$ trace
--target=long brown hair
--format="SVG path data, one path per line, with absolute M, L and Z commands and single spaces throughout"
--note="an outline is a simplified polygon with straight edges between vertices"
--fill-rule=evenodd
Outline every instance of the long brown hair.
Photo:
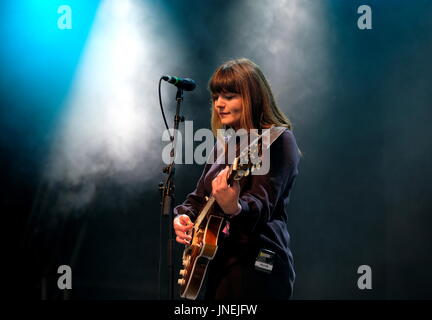
M 278 108 L 269 84 L 264 75 L 257 64 L 245 58 L 231 60 L 226 62 L 216 69 L 209 81 L 208 88 L 212 95 L 230 92 L 240 94 L 242 101 L 243 110 L 240 121 L 240 127 L 247 130 L 254 129 L 265 129 L 273 126 L 281 126 L 292 130 L 292 126 L 291 122 L 285 114 Z M 223 126 L 212 102 L 212 108 L 211 127 L 214 135 L 217 136 L 217 130 L 223 128 Z

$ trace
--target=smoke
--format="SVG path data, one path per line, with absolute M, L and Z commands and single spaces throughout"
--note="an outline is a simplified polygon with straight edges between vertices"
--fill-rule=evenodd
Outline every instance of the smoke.
M 50 162 L 47 166 L 46 176 L 51 185 L 60 186 L 59 204 L 64 210 L 83 207 L 91 201 L 96 189 L 97 181 L 102 178 L 108 178 L 123 184 L 143 184 L 161 176 L 161 138 L 164 127 L 161 117 L 157 92 L 157 86 L 159 78 L 180 64 L 181 51 L 172 32 L 175 28 L 167 28 L 168 20 L 159 8 L 150 6 L 147 1 L 127 0 L 107 0 L 101 4 L 91 33 L 66 106 L 66 110 L 60 123 Z M 176 47 L 176 60 L 169 56 L 171 45 Z
M 314 0 L 250 1 L 236 1 L 236 7 L 233 7 L 226 21 L 232 21 L 230 37 L 227 50 L 223 53 L 225 57 L 233 58 L 241 56 L 250 58 L 259 64 L 271 84 L 275 97 L 281 108 L 285 113 L 295 115 L 297 121 L 301 122 L 300 126 L 320 119 L 322 113 L 317 102 L 329 90 L 329 71 L 330 57 L 328 51 L 328 35 L 331 34 L 327 24 L 323 2 Z
M 61 186 L 60 202 L 64 208 L 85 206 L 91 201 L 99 179 L 108 178 L 125 186 L 137 184 L 154 188 L 154 183 L 147 183 L 161 177 L 162 149 L 161 137 L 164 126 L 160 113 L 157 95 L 157 82 L 162 74 L 175 74 L 179 67 L 185 65 L 186 58 L 174 26 L 170 27 L 170 22 L 166 12 L 146 1 L 130 0 L 106 0 L 101 4 L 70 94 L 52 151 L 51 160 L 47 166 L 46 176 L 51 184 Z M 316 100 L 327 89 L 327 61 L 325 31 L 320 3 L 315 1 L 265 1 L 257 2 L 239 1 L 229 7 L 223 27 L 213 25 L 215 34 L 222 28 L 229 39 L 213 52 L 218 60 L 242 56 L 249 57 L 260 65 L 270 81 L 279 104 L 288 115 L 294 114 L 303 127 L 305 121 L 320 120 Z M 212 38 L 203 33 L 207 42 Z M 200 23 L 200 18 L 194 18 L 196 23 Z M 177 55 L 172 57 L 173 47 Z M 201 24 L 194 29 L 204 28 Z M 210 10 L 203 7 L 199 10 Z M 168 111 L 168 119 L 172 118 Z

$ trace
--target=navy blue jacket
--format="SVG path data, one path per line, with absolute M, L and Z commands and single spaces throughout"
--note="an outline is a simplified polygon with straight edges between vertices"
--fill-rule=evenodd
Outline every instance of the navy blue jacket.
M 224 254 L 225 266 L 241 263 L 248 268 L 253 268 L 256 257 L 260 249 L 267 249 L 275 252 L 276 256 L 274 264 L 273 274 L 284 274 L 291 293 L 295 275 L 292 255 L 290 248 L 290 238 L 288 229 L 286 208 L 295 179 L 298 174 L 299 150 L 294 135 L 290 130 L 286 129 L 270 146 L 270 165 L 269 172 L 264 175 L 250 175 L 240 180 L 241 190 L 239 200 L 242 209 L 239 214 L 228 219 L 229 223 L 229 236 L 224 238 L 222 245 Z M 226 164 L 206 164 L 194 191 L 188 195 L 184 203 L 174 208 L 174 215 L 186 214 L 194 221 L 205 202 L 203 197 L 211 195 L 212 181 Z

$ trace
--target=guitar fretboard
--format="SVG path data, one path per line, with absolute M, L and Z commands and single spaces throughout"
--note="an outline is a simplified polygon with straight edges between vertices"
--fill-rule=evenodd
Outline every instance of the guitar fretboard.
M 195 231 L 198 231 L 200 227 L 201 224 L 211 210 L 215 202 L 215 200 L 214 196 L 210 196 L 212 197 L 208 198 L 207 202 L 203 209 L 201 211 L 197 219 L 196 219 L 194 227 Z

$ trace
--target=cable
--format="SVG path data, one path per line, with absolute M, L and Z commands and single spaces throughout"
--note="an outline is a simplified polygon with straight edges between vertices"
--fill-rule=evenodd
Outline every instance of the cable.
M 163 77 L 161 77 L 159 81 L 158 91 L 160 107 L 164 122 L 165 122 L 166 129 L 169 131 L 169 129 L 164 112 L 162 103 L 161 94 L 161 82 L 163 79 Z

